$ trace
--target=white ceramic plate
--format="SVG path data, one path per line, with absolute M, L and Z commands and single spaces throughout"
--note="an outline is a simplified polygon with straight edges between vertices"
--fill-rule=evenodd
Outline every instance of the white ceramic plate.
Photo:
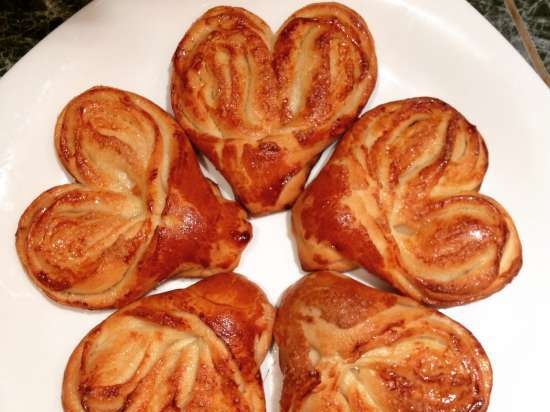
M 443 311 L 469 328 L 484 345 L 494 367 L 494 385 L 490 411 L 540 411 L 546 403 L 550 310 L 548 265 L 550 222 L 550 93 L 523 59 L 472 7 L 462 0 L 346 0 L 347 4 L 364 16 L 375 38 L 380 69 L 379 82 L 367 108 L 396 99 L 424 95 L 436 96 L 452 104 L 477 125 L 487 142 L 491 162 L 482 190 L 500 201 L 514 218 L 524 245 L 524 267 L 515 281 L 504 290 L 483 301 Z M 89 329 L 107 316 L 107 312 L 90 313 L 61 307 L 48 300 L 28 281 L 15 252 L 14 235 L 21 212 L 41 191 L 68 180 L 54 153 L 53 130 L 56 116 L 69 99 L 93 85 L 103 84 L 138 92 L 168 109 L 169 60 L 180 38 L 195 19 L 220 1 L 144 0 L 96 1 L 55 30 L 0 80 L 0 317 L 0 411 L 61 411 L 60 392 L 63 371 L 70 352 Z M 254 238 L 244 253 L 238 270 L 258 283 L 275 304 L 283 290 L 301 276 L 289 235 L 288 212 L 253 220 Z M 274 30 L 306 0 L 248 1 L 231 0 L 226 3 L 244 6 L 265 19 Z M 280 380 L 277 364 L 270 355 L 263 366 L 269 408 L 276 412 Z M 191 282 L 175 279 L 158 290 L 166 290 L 186 286 Z M 367 279 L 365 273 L 357 270 L 354 275 Z

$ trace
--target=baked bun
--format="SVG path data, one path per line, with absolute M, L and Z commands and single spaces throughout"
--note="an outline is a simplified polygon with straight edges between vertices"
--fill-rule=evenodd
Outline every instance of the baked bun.
M 172 117 L 150 101 L 135 94 L 107 87 L 95 87 L 74 98 L 60 114 L 55 131 L 55 143 L 59 159 L 77 183 L 58 186 L 43 193 L 29 206 L 20 219 L 16 240 L 18 254 L 31 279 L 51 298 L 59 303 L 93 309 L 121 306 L 140 297 L 171 276 L 204 276 L 233 269 L 251 235 L 251 226 L 246 220 L 246 212 L 235 203 L 222 198 L 217 186 L 203 177 L 191 146 L 185 134 Z
M 365 22 L 356 12 L 338 3 L 320 3 L 307 6 L 294 13 L 275 35 L 263 20 L 245 9 L 225 6 L 210 9 L 192 25 L 180 42 L 173 57 L 171 100 L 176 118 L 188 133 L 192 141 L 208 158 L 230 183 L 236 196 L 249 211 L 255 215 L 278 211 L 291 206 L 302 189 L 311 169 L 321 152 L 350 126 L 366 103 L 374 87 L 377 75 L 377 62 L 372 38 Z
M 471 411 L 481 412 L 487 410 L 492 384 L 492 372 L 488 358 L 477 340 L 461 325 L 433 309 L 423 306 L 408 298 L 370 288 L 335 272 L 318 272 L 306 276 L 286 291 L 277 313 L 274 334 L 279 350 L 280 363 L 284 379 L 281 402 L 281 411 L 305 412 L 414 411 Z
M 259 368 L 271 344 L 274 310 L 259 287 L 239 275 L 228 273 L 213 276 L 186 288 L 143 298 L 116 312 L 92 330 L 80 343 L 71 356 L 65 371 L 62 399 L 65 412 L 165 411 L 265 411 L 265 401 Z
M 477 193 L 487 168 L 487 150 L 481 135 L 461 114 L 444 102 L 431 98 L 415 98 L 382 105 L 364 114 L 343 138 L 328 163 L 295 204 L 292 214 L 294 232 L 302 265 L 307 270 L 348 270 L 359 265 L 389 282 L 406 295 L 428 304 L 443 306 L 455 305 L 483 298 L 503 288 L 520 270 L 522 259 L 521 245 L 513 221 L 505 210 L 494 200 Z

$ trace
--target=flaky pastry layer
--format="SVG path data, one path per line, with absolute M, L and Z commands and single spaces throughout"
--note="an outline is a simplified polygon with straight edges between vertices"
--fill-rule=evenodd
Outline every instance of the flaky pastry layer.
M 193 150 L 184 132 L 170 115 L 148 100 L 133 93 L 106 87 L 95 87 L 72 99 L 59 116 L 55 131 L 55 144 L 60 161 L 75 179 L 75 183 L 55 187 L 41 194 L 26 210 L 20 219 L 16 237 L 17 252 L 32 281 L 51 298 L 60 303 L 92 309 L 121 306 L 142 296 L 161 282 L 173 276 L 205 276 L 233 269 L 238 263 L 241 252 L 251 237 L 251 226 L 246 220 L 246 212 L 235 203 L 223 199 L 217 187 L 202 175 Z
M 212 276 L 186 288 L 143 298 L 116 312 L 92 330 L 75 349 L 66 367 L 63 385 L 63 404 L 65 412 L 206 411 L 265 412 L 265 401 L 259 367 L 271 344 L 274 310 L 259 287 L 238 274 L 226 273 Z
M 363 18 L 347 7 L 337 3 L 319 3 L 304 7 L 289 17 L 276 34 L 257 16 L 242 8 L 221 6 L 210 9 L 193 24 L 179 44 L 173 56 L 171 99 L 175 117 L 188 133 L 193 142 L 213 163 L 230 183 L 236 196 L 250 212 L 257 215 L 277 211 L 291 206 L 302 189 L 312 167 L 323 150 L 349 127 L 366 103 L 374 87 L 377 75 L 377 62 L 372 38 Z
M 435 98 L 414 98 L 381 105 L 364 114 L 345 135 L 328 163 L 298 199 L 292 211 L 293 228 L 302 265 L 307 270 L 346 270 L 359 266 L 384 279 L 412 298 L 433 305 L 446 306 L 455 305 L 483 298 L 503 288 L 519 271 L 522 261 L 522 249 L 514 223 L 505 209 L 494 200 L 478 193 L 488 165 L 486 145 L 476 128 L 451 106 Z
M 278 310 L 274 330 L 284 380 L 281 401 L 281 412 L 402 412 L 411 411 L 434 412 L 481 412 L 487 410 L 492 384 L 492 373 L 489 361 L 481 345 L 464 327 L 433 309 L 417 303 L 411 299 L 373 289 L 336 272 L 318 272 L 306 276 L 285 292 Z

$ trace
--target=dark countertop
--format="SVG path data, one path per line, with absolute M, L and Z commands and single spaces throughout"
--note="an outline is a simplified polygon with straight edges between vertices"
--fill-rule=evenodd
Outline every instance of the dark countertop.
M 91 0 L 0 0 L 0 77 L 4 74 L 8 69 L 40 40 Z M 550 72 L 550 0 L 515 0 L 521 15 L 525 21 L 546 68 Z M 503 0 L 467 0 L 493 24 L 527 60 L 527 53 L 512 19 L 505 6 Z

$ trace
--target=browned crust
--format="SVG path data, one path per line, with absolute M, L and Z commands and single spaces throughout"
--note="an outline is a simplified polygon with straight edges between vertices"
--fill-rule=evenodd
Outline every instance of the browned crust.
M 67 365 L 63 385 L 63 407 L 66 412 L 98 411 L 117 410 L 176 410 L 197 411 L 202 410 L 265 411 L 265 402 L 259 367 L 271 344 L 274 310 L 263 293 L 256 285 L 240 275 L 225 273 L 202 280 L 190 287 L 143 298 L 116 312 L 92 330 L 75 349 Z
M 223 199 L 216 185 L 204 178 L 185 133 L 169 115 L 149 100 L 129 92 L 107 87 L 95 87 L 72 99 L 60 115 L 56 126 L 55 141 L 60 160 L 75 179 L 76 183 L 55 187 L 41 194 L 26 210 L 21 217 L 16 236 L 17 251 L 25 269 L 33 282 L 51 298 L 59 303 L 92 309 L 121 306 L 138 298 L 172 276 L 205 276 L 233 269 L 238 263 L 241 252 L 251 238 L 252 228 L 246 220 L 246 213 L 235 203 Z
M 352 279 L 334 272 L 316 272 L 304 277 L 285 292 L 278 309 L 274 330 L 274 337 L 279 349 L 280 363 L 284 378 L 280 411 L 311 411 L 320 412 L 353 410 L 370 411 L 487 411 L 492 384 L 492 373 L 489 359 L 480 344 L 467 329 L 435 310 L 421 305 L 410 299 L 368 287 Z
M 484 298 L 499 290 L 512 280 L 522 265 L 522 250 L 517 231 L 511 218 L 504 208 L 494 200 L 478 193 L 488 164 L 486 146 L 477 129 L 452 107 L 437 99 L 424 97 L 393 102 L 376 107 L 361 117 L 344 137 L 326 166 L 296 202 L 292 214 L 293 228 L 302 265 L 306 270 L 329 269 L 343 271 L 359 266 L 384 279 L 408 296 L 431 305 L 452 306 Z
M 192 141 L 214 164 L 230 183 L 237 198 L 254 215 L 269 213 L 290 207 L 302 189 L 311 169 L 321 152 L 350 126 L 366 103 L 375 85 L 377 74 L 377 64 L 373 39 L 363 18 L 349 8 L 337 3 L 320 3 L 307 6 L 293 13 L 275 35 L 264 21 L 245 9 L 225 6 L 211 8 L 192 25 L 180 42 L 174 54 L 171 93 L 172 105 L 176 118 L 188 133 Z

